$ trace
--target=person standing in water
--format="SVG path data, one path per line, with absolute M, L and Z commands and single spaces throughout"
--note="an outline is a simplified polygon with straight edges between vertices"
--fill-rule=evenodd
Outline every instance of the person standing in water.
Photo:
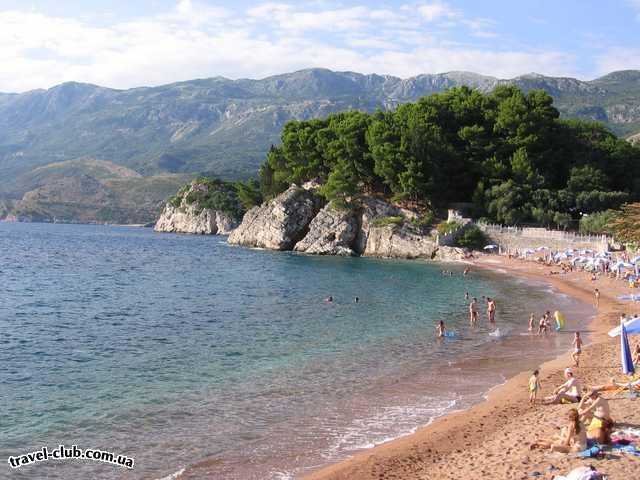
M 496 308 L 495 301 L 494 299 L 488 297 L 487 300 L 487 314 L 488 318 L 491 323 L 495 323 L 495 312 Z
M 436 328 L 438 337 L 441 338 L 445 337 L 446 329 L 443 321 L 441 320 L 440 320 L 437 327 Z
M 547 315 L 546 313 L 540 318 L 539 322 L 538 335 L 546 334 L 547 332 Z
M 535 320 L 535 316 L 534 313 L 531 313 L 528 323 L 528 331 L 531 332 L 532 332 L 534 327 L 533 325 Z
M 471 326 L 476 324 L 478 315 L 476 306 L 477 304 L 477 299 L 474 297 L 469 305 L 470 321 Z
M 599 306 L 600 292 L 598 288 L 597 287 L 594 291 L 595 305 L 597 309 Z
M 581 354 L 581 350 L 583 343 L 581 339 L 580 334 L 579 332 L 575 332 L 575 334 L 573 342 L 574 351 L 571 356 L 574 361 L 575 366 L 578 367 L 579 365 L 579 358 Z

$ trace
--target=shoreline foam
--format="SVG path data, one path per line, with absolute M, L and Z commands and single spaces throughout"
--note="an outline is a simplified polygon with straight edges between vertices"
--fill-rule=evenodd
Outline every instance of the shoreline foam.
M 526 478 L 532 471 L 547 472 L 538 478 L 551 478 L 552 473 L 544 469 L 551 465 L 547 455 L 541 452 L 530 452 L 525 448 L 535 435 L 550 436 L 553 431 L 552 422 L 561 423 L 563 412 L 568 408 L 561 406 L 544 406 L 528 407 L 525 388 L 530 372 L 521 372 L 500 385 L 493 387 L 486 395 L 487 400 L 462 411 L 447 414 L 409 435 L 358 453 L 348 459 L 305 475 L 304 480 L 361 480 L 395 478 L 399 479 L 494 478 Z M 624 307 L 615 300 L 615 293 L 625 287 L 614 280 L 604 279 L 596 284 L 601 291 L 600 307 L 595 317 L 589 324 L 589 338 L 583 351 L 582 366 L 576 369 L 578 376 L 585 378 L 585 384 L 605 383 L 620 370 L 605 365 L 591 366 L 595 361 L 615 362 L 616 347 L 605 334 Z M 476 267 L 505 273 L 516 278 L 541 281 L 559 293 L 569 296 L 588 305 L 592 305 L 592 287 L 588 282 L 586 273 L 574 272 L 565 276 L 550 276 L 544 266 L 528 262 L 511 261 L 497 257 L 484 257 L 475 263 Z M 562 382 L 562 369 L 572 364 L 568 352 L 542 364 L 541 373 L 544 395 Z M 618 462 L 610 461 L 602 469 L 605 473 L 627 475 L 640 470 L 640 460 L 623 457 Z M 563 471 L 586 462 L 565 456 L 551 459 L 555 465 L 564 465 Z M 640 423 L 640 414 L 637 408 L 628 415 L 614 409 L 614 419 Z

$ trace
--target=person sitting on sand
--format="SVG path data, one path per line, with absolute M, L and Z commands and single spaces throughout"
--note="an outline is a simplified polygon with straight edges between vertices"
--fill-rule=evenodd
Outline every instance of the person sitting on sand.
M 607 399 L 601 396 L 598 390 L 591 389 L 584 395 L 577 408 L 583 422 L 588 423 L 594 415 L 594 413 L 597 409 L 601 409 L 603 417 L 611 420 L 609 403 Z
M 611 435 L 614 423 L 611 419 L 606 416 L 604 408 L 600 406 L 595 409 L 595 410 L 587 428 L 587 439 L 602 445 L 606 445 L 611 443 Z
M 634 365 L 640 365 L 640 342 L 638 345 L 637 343 L 635 350 L 633 354 L 633 361 Z
M 577 409 L 573 408 L 568 413 L 568 422 L 566 426 L 562 428 L 559 439 L 550 441 L 538 440 L 530 445 L 530 449 L 548 449 L 552 451 L 564 453 L 577 452 L 587 449 L 587 441 L 586 430 L 580 420 Z
M 583 344 L 580 336 L 580 332 L 575 332 L 573 343 L 574 350 L 571 355 L 574 362 L 574 364 L 577 368 L 579 365 L 579 358 L 581 354 L 581 349 Z
M 445 337 L 446 330 L 444 322 L 441 320 L 440 320 L 437 327 L 436 328 L 438 337 L 441 338 Z
M 564 374 L 566 381 L 562 385 L 555 389 L 553 395 L 545 398 L 543 403 L 547 405 L 551 404 L 566 403 L 578 403 L 582 398 L 580 394 L 581 390 L 580 383 L 574 376 L 573 372 L 570 368 L 566 368 Z
M 469 306 L 470 319 L 470 323 L 471 325 L 475 325 L 477 321 L 478 315 L 477 309 L 476 307 L 477 303 L 477 299 L 474 297 L 471 302 Z
M 531 332 L 533 331 L 533 325 L 535 320 L 535 316 L 534 313 L 531 313 L 528 324 L 528 331 Z
M 538 391 L 541 387 L 541 383 L 539 379 L 539 370 L 536 369 L 533 373 L 529 380 L 528 384 L 529 390 L 529 403 L 533 405 L 536 400 Z

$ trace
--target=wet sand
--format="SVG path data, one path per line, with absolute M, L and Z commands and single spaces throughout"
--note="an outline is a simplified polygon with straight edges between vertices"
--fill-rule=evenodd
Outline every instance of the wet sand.
M 625 454 L 608 454 L 602 459 L 577 459 L 563 454 L 529 450 L 529 444 L 537 438 L 552 438 L 557 432 L 556 427 L 563 425 L 569 405 L 532 406 L 528 404 L 527 382 L 531 372 L 522 372 L 489 393 L 488 400 L 467 410 L 446 415 L 413 434 L 362 452 L 345 461 L 324 468 L 305 476 L 304 480 L 364 480 L 515 479 L 539 478 L 552 479 L 554 475 L 565 474 L 573 468 L 584 465 L 593 465 L 612 479 L 631 479 L 640 476 L 640 458 Z M 590 275 L 584 272 L 574 272 L 563 275 L 549 275 L 550 268 L 539 264 L 493 256 L 484 256 L 476 262 L 476 268 L 486 268 L 505 271 L 509 274 L 547 282 L 559 291 L 589 304 L 593 304 L 593 289 L 597 287 L 602 292 L 596 320 L 590 324 L 589 343 L 583 350 L 580 367 L 573 369 L 584 386 L 608 383 L 611 377 L 621 379 L 619 337 L 611 338 L 606 335 L 607 331 L 618 324 L 619 314 L 640 312 L 640 305 L 615 300 L 618 295 L 630 292 L 624 282 L 606 278 L 591 282 Z M 545 396 L 564 381 L 563 370 L 574 363 L 568 353 L 541 365 L 542 391 L 537 398 Z M 618 425 L 640 427 L 640 399 L 631 400 L 619 395 L 610 400 L 612 415 Z M 630 337 L 631 348 L 639 341 L 636 337 Z

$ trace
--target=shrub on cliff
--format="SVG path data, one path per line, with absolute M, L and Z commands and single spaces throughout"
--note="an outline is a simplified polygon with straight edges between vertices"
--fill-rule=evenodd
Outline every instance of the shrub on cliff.
M 481 229 L 474 225 L 467 228 L 464 231 L 456 241 L 456 245 L 460 247 L 476 250 L 482 249 L 487 243 L 487 239 L 484 233 Z
M 220 211 L 226 214 L 233 219 L 240 219 L 245 211 L 233 184 L 213 178 L 201 177 L 182 187 L 176 195 L 168 199 L 168 202 L 176 208 L 183 204 L 193 206 L 197 212 L 207 209 Z

